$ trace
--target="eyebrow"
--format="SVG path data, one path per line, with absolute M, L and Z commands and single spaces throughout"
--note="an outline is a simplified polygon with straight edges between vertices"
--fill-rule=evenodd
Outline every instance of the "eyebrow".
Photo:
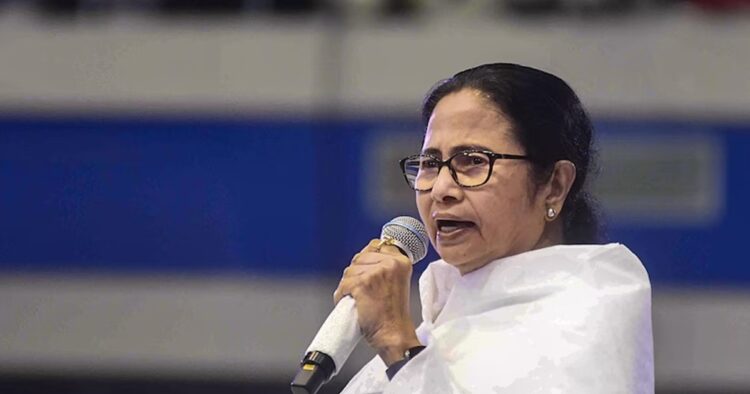
M 459 152 L 470 150 L 478 150 L 491 151 L 493 150 L 485 146 L 474 144 L 469 145 L 459 145 L 454 147 L 450 149 L 449 155 L 453 155 Z M 422 154 L 430 155 L 438 157 L 441 157 L 442 154 L 440 150 L 435 148 L 427 148 L 422 151 Z

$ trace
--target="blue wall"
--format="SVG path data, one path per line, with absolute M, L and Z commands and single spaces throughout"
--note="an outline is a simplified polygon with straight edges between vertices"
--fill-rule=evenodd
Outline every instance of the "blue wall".
M 400 119 L 317 121 L 268 120 L 67 118 L 0 118 L 0 270 L 7 271 L 63 271 L 143 273 L 158 272 L 183 273 L 230 272 L 277 275 L 337 274 L 363 243 L 379 234 L 380 221 L 364 211 L 363 158 L 373 138 L 386 129 L 420 134 L 418 123 Z M 702 226 L 673 224 L 642 226 L 610 223 L 608 237 L 627 244 L 643 259 L 655 283 L 750 285 L 750 267 L 742 252 L 748 218 L 750 151 L 750 125 L 706 124 L 699 126 L 724 144 L 726 177 L 722 216 L 715 222 Z M 599 134 L 612 135 L 633 127 L 672 133 L 684 126 L 677 122 L 608 120 L 597 123 Z

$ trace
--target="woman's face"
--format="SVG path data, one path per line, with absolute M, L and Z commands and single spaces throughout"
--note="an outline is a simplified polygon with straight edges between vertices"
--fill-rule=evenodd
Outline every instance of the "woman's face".
M 538 247 L 545 227 L 545 214 L 544 198 L 535 195 L 530 175 L 531 165 L 526 160 L 495 160 L 491 178 L 484 185 L 472 188 L 463 188 L 455 183 L 447 167 L 442 168 L 431 191 L 417 192 L 416 199 L 419 212 L 435 248 L 442 258 L 465 274 L 481 267 L 495 259 L 524 252 Z M 524 155 L 524 151 L 511 132 L 511 125 L 498 110 L 477 90 L 465 89 L 445 96 L 439 101 L 432 114 L 426 132 L 422 153 L 431 154 L 444 160 L 459 151 L 470 149 L 480 149 L 500 153 Z

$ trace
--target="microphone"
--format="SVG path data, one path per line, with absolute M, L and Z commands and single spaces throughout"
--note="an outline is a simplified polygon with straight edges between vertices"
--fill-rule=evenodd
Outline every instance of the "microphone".
M 355 300 L 350 296 L 345 296 L 337 304 L 317 333 L 302 359 L 300 369 L 291 384 L 291 390 L 293 394 L 315 394 L 321 386 L 337 374 L 361 338 L 361 331 L 358 321 Z M 424 225 L 417 219 L 406 216 L 401 216 L 393 219 L 384 225 L 381 232 L 381 240 L 388 244 L 396 246 L 413 264 L 424 258 L 427 254 L 428 238 Z

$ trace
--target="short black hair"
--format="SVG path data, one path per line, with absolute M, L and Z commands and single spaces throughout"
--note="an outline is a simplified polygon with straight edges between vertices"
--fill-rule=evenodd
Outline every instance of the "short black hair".
M 593 147 L 593 126 L 581 102 L 570 86 L 561 79 L 549 73 L 529 67 L 510 63 L 494 63 L 482 65 L 465 70 L 437 83 L 427 94 L 422 104 L 422 120 L 425 128 L 437 104 L 446 95 L 465 89 L 473 89 L 483 93 L 488 100 L 497 107 L 510 122 L 514 135 L 531 159 L 535 180 L 540 184 L 548 179 L 557 160 L 570 160 L 576 167 L 576 178 L 567 196 L 561 216 L 564 226 L 564 242 L 568 244 L 587 244 L 600 242 L 600 222 L 596 203 L 587 189 L 587 180 L 595 166 L 595 151 Z

